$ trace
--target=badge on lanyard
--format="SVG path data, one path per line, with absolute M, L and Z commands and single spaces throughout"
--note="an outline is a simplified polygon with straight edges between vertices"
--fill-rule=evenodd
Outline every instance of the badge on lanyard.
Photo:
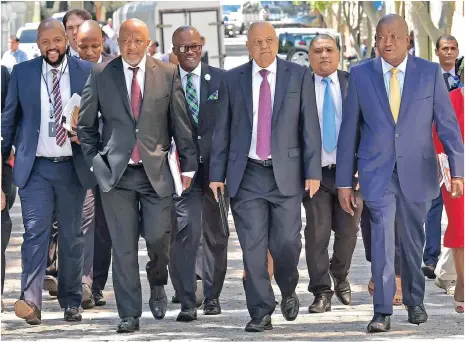
M 49 122 L 49 137 L 56 137 L 56 131 L 55 122 Z

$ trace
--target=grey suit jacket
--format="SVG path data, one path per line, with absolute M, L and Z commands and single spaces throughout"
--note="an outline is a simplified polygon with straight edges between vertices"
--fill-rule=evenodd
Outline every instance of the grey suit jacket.
M 278 58 L 272 122 L 271 152 L 273 161 L 273 171 L 280 192 L 287 197 L 304 193 L 304 179 L 321 179 L 321 136 L 315 95 L 314 84 L 310 70 L 294 63 L 285 61 Z M 253 126 L 252 62 L 252 61 L 226 72 L 223 78 L 222 87 L 219 91 L 219 99 L 222 112 L 217 121 L 213 137 L 210 167 L 210 180 L 223 182 L 227 179 L 229 194 L 233 198 L 238 191 L 246 166 L 251 142 Z
M 144 168 L 153 187 L 159 196 L 164 197 L 171 196 L 174 192 L 174 186 L 167 159 L 171 139 L 173 136 L 177 146 L 182 171 L 197 171 L 196 148 L 192 139 L 192 129 L 186 110 L 184 95 L 180 79 L 175 66 L 158 61 L 152 58 L 147 58 L 144 92 L 142 106 L 139 118 L 135 120 L 131 109 L 123 71 L 122 58 L 118 57 L 109 62 L 95 65 L 83 92 L 78 123 L 78 135 L 88 165 L 93 171 L 102 190 L 106 193 L 115 186 L 127 168 L 131 153 L 137 141 Z M 102 150 L 97 149 L 100 138 L 98 127 L 98 114 L 100 110 L 103 119 Z

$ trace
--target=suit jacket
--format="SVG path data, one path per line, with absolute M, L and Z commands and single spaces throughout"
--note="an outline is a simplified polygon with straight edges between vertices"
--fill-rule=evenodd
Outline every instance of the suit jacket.
M 277 67 L 276 84 L 272 117 L 272 126 L 271 149 L 274 175 L 280 192 L 286 196 L 296 195 L 303 193 L 305 179 L 321 179 L 321 135 L 315 96 L 314 84 L 310 70 L 294 63 L 285 61 L 277 58 Z M 229 197 L 234 197 L 238 190 L 246 167 L 251 141 L 253 126 L 252 62 L 252 61 L 226 72 L 219 92 L 221 113 L 218 119 L 213 136 L 210 170 L 210 180 L 223 182 L 227 179 Z
M 5 161 L 10 153 L 14 141 L 16 146 L 16 156 L 13 180 L 20 188 L 24 186 L 29 178 L 30 173 L 36 156 L 41 118 L 41 79 L 43 58 L 40 57 L 18 64 L 13 68 L 4 110 L 2 114 L 2 125 L 1 130 L 3 139 L 2 150 L 2 155 Z M 71 95 L 75 93 L 80 95 L 91 70 L 92 64 L 86 61 L 82 61 L 74 58 L 68 58 L 68 62 L 71 91 Z M 74 165 L 81 184 L 86 188 L 90 188 L 96 184 L 95 179 L 86 166 L 79 144 L 71 143 L 73 154 Z
M 1 112 L 3 112 L 4 107 L 9 83 L 10 79 L 10 74 L 6 66 L 2 65 L 1 66 Z
M 204 169 L 204 175 L 205 181 L 209 182 L 209 166 L 213 133 L 217 118 L 221 114 L 221 109 L 219 99 L 219 90 L 222 79 L 226 71 L 202 63 L 201 70 L 200 93 L 199 114 L 197 127 L 190 112 L 188 110 L 188 115 L 192 125 L 193 140 L 195 141 L 197 149 L 197 156 L 199 161 L 201 160 L 204 165 L 208 165 Z M 210 76 L 209 80 L 206 79 L 206 75 Z
M 436 157 L 432 137 L 432 123 L 436 123 L 439 136 L 443 143 L 450 162 L 452 176 L 464 177 L 463 143 L 455 114 L 451 105 L 439 64 L 409 55 L 407 63 L 399 116 L 396 125 L 391 112 L 383 77 L 381 58 L 377 58 L 353 68 L 350 74 L 348 94 L 338 141 L 336 181 L 338 187 L 351 187 L 355 156 L 357 157 L 360 189 L 365 199 L 369 201 L 378 200 L 383 194 L 390 181 L 394 169 L 396 166 L 402 192 L 410 201 L 417 202 L 430 201 L 439 195 L 439 187 Z
M 174 186 L 167 160 L 172 135 L 176 143 L 182 171 L 197 171 L 196 149 L 192 139 L 192 128 L 187 114 L 183 89 L 175 66 L 147 57 L 143 100 L 139 118 L 135 121 L 130 105 L 123 69 L 122 58 L 118 57 L 109 62 L 96 64 L 84 89 L 78 123 L 78 135 L 88 165 L 93 171 L 102 190 L 107 192 L 115 186 L 127 168 L 133 148 L 137 141 L 145 171 L 153 187 L 160 197 L 171 196 L 174 192 Z M 102 150 L 97 150 L 100 138 L 97 119 L 99 110 L 103 119 Z

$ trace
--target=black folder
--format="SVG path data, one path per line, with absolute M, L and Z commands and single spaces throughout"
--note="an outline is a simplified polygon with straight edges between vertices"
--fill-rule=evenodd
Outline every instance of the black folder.
M 217 190 L 218 202 L 220 210 L 221 219 L 223 231 L 228 238 L 230 235 L 229 227 L 228 222 L 228 210 L 225 201 L 224 194 L 222 194 L 220 189 L 218 188 Z

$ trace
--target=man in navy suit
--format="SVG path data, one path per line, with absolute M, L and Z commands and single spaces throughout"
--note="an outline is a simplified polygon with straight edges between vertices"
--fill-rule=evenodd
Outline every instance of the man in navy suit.
M 186 99 L 189 117 L 192 124 L 193 139 L 196 143 L 199 166 L 191 187 L 189 191 L 173 198 L 176 211 L 176 223 L 172 230 L 171 255 L 171 278 L 177 294 L 181 303 L 181 311 L 178 316 L 177 320 L 187 322 L 197 319 L 196 302 L 196 276 L 202 279 L 205 298 L 203 311 L 207 315 L 217 315 L 221 313 L 219 298 L 224 281 L 227 265 L 227 248 L 228 238 L 221 226 L 221 219 L 219 207 L 209 187 L 209 165 L 213 131 L 216 123 L 216 119 L 221 112 L 219 105 L 219 86 L 225 71 L 201 63 L 202 46 L 200 32 L 193 27 L 184 26 L 177 29 L 173 34 L 173 51 L 179 62 L 179 72 Z M 198 250 L 202 238 L 202 249 Z M 200 264 L 196 271 L 196 262 Z
M 86 166 L 77 137 L 68 135 L 61 125 L 63 110 L 72 95 L 81 93 L 91 70 L 91 63 L 67 57 L 65 52 L 67 41 L 63 25 L 56 19 L 48 18 L 39 25 L 37 42 L 43 56 L 15 66 L 11 78 L 5 108 L 2 115 L 2 155 L 4 159 L 8 157 L 14 140 L 17 149 L 13 180 L 19 188 L 25 232 L 22 248 L 22 258 L 21 297 L 15 304 L 15 314 L 31 325 L 41 324 L 42 284 L 45 272 L 52 216 L 54 209 L 60 227 L 59 244 L 59 256 L 61 268 L 66 271 L 59 274 L 58 299 L 61 307 L 65 310 L 64 317 L 66 321 L 78 321 L 82 319 L 78 309 L 81 303 L 82 291 L 81 283 L 83 262 L 84 242 L 81 230 L 81 215 L 86 190 L 95 184 L 95 179 Z
M 210 186 L 216 196 L 218 188 L 223 192 L 225 181 L 227 182 L 233 216 L 242 250 L 246 275 L 244 282 L 248 310 L 252 319 L 246 326 L 246 332 L 261 332 L 272 329 L 271 317 L 276 305 L 267 268 L 267 253 L 269 248 L 274 262 L 275 279 L 282 293 L 281 310 L 286 320 L 295 320 L 299 310 L 299 301 L 295 291 L 299 276 L 297 268 L 301 250 L 301 202 L 304 191 L 308 190 L 311 198 L 318 191 L 322 174 L 321 159 L 321 137 L 314 85 L 310 69 L 276 58 L 279 43 L 273 26 L 267 22 L 256 22 L 251 25 L 248 32 L 247 47 L 254 60 L 226 72 L 219 94 L 220 105 L 223 110 L 218 118 L 213 136 L 210 170 Z
M 438 196 L 439 186 L 436 156 L 432 139 L 432 125 L 434 121 L 449 159 L 452 179 L 452 196 L 457 197 L 463 194 L 463 145 L 456 117 L 450 102 L 439 65 L 408 55 L 407 48 L 410 41 L 407 24 L 401 16 L 391 14 L 382 18 L 376 27 L 376 42 L 380 57 L 353 68 L 350 75 L 347 104 L 344 108 L 338 144 L 336 183 L 340 202 L 345 211 L 353 215 L 354 195 L 352 188 L 354 166 L 357 161 L 360 187 L 366 205 L 369 209 L 372 234 L 372 274 L 375 285 L 374 300 L 374 316 L 367 328 L 369 332 L 389 331 L 393 297 L 396 290 L 394 265 L 395 245 L 395 221 L 398 229 L 401 252 L 401 266 L 403 302 L 408 308 L 408 321 L 413 324 L 426 323 L 427 315 L 423 304 L 425 281 L 421 266 L 425 236 L 423 225 L 432 200 Z

